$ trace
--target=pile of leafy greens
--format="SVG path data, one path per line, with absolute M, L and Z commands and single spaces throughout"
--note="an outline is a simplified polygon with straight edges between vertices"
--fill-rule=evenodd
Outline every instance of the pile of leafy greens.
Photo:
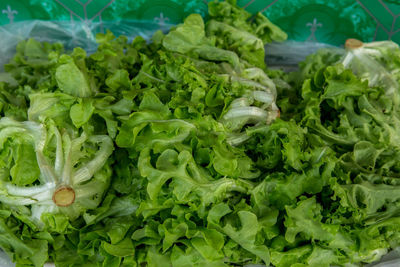
M 373 262 L 400 244 L 400 173 L 399 48 L 391 42 L 364 45 L 347 51 L 325 50 L 310 56 L 300 66 L 300 71 L 289 74 L 267 68 L 264 62 L 264 45 L 269 42 L 286 40 L 286 34 L 261 14 L 252 15 L 237 7 L 235 1 L 209 2 L 209 16 L 206 24 L 198 14 L 191 15 L 167 34 L 157 31 L 149 42 L 138 36 L 130 43 L 125 36 L 116 37 L 110 32 L 97 35 L 98 50 L 89 56 L 79 47 L 68 53 L 60 44 L 40 43 L 32 39 L 21 42 L 13 59 L 3 68 L 7 71 L 0 76 L 0 247 L 20 266 L 43 266 L 45 262 L 54 262 L 56 266 L 164 266 L 242 266 L 248 264 L 261 264 L 285 267 L 346 265 Z

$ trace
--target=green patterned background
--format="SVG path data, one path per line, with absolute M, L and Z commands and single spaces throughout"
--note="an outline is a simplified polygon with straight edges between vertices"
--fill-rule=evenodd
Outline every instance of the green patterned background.
M 396 20 L 400 14 L 400 0 L 238 0 L 238 4 L 244 7 L 250 12 L 261 12 L 268 16 L 271 20 L 283 28 L 289 35 L 289 39 L 304 41 L 317 41 L 340 45 L 349 37 L 358 38 L 364 41 L 381 40 L 391 39 L 400 43 L 400 19 Z M 0 0 L 0 26 L 20 21 L 33 19 L 48 20 L 62 20 L 82 22 L 89 25 L 94 22 L 125 21 L 140 20 L 159 25 L 174 24 L 181 22 L 185 16 L 191 13 L 199 13 L 206 17 L 207 11 L 207 0 L 134 0 L 130 1 L 122 0 Z

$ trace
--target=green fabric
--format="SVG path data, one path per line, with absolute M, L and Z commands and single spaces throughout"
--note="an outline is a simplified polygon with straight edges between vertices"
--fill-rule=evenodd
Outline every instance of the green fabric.
M 339 1 L 323 0 L 238 0 L 238 5 L 244 7 L 250 12 L 255 13 L 260 11 L 289 34 L 289 39 L 303 41 L 315 41 L 328 43 L 341 46 L 347 38 L 358 38 L 364 41 L 383 40 L 391 39 L 400 43 L 400 21 L 395 19 L 400 10 L 400 2 L 395 0 L 372 1 L 368 0 L 343 0 Z M 45 20 L 59 20 L 90 23 L 94 22 L 117 21 L 152 21 L 155 25 L 174 24 L 182 22 L 183 18 L 192 13 L 198 13 L 205 17 L 207 16 L 207 9 L 206 0 L 89 0 L 1 0 L 0 5 L 0 26 L 20 21 L 36 19 Z

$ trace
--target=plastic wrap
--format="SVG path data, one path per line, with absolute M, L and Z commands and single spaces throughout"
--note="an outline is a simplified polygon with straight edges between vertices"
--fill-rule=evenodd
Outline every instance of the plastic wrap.
M 39 41 L 43 42 L 61 42 L 68 51 L 78 46 L 83 48 L 89 53 L 95 51 L 97 47 L 95 40 L 95 34 L 108 30 L 112 31 L 116 36 L 124 35 L 131 39 L 137 36 L 141 36 L 147 40 L 152 36 L 154 32 L 158 30 L 167 31 L 173 24 L 159 24 L 147 21 L 130 21 L 98 22 L 82 22 L 60 21 L 46 21 L 35 20 L 31 21 L 24 21 L 10 24 L 0 27 L 0 36 L 3 36 L 0 40 L 0 71 L 4 64 L 14 55 L 16 46 L 19 41 L 29 38 L 34 38 Z
M 270 43 L 265 46 L 265 60 L 268 66 L 268 67 L 282 69 L 286 71 L 293 71 L 298 69 L 298 63 L 304 61 L 307 56 L 315 52 L 319 49 L 324 48 L 329 48 L 333 50 L 338 53 L 344 53 L 343 49 L 338 48 L 329 44 L 313 42 L 287 41 L 283 43 Z
M 385 62 L 390 61 L 390 52 L 400 49 L 396 43 L 390 41 L 386 41 L 366 43 L 362 43 L 361 41 L 354 39 L 348 39 L 345 46 L 347 51 L 346 55 L 342 58 L 341 62 L 345 67 L 350 69 L 363 80 L 367 80 L 370 86 L 381 86 L 385 88 L 388 95 L 392 94 L 399 89 L 399 85 L 392 72 L 398 70 L 391 70 L 386 66 Z

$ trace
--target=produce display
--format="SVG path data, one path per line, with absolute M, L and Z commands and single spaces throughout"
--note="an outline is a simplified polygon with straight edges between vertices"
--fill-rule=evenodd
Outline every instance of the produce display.
M 18 266 L 42 266 L 49 261 L 60 267 L 86 266 L 165 267 L 270 265 L 279 267 L 294 266 L 348 266 L 377 261 L 400 244 L 400 53 L 398 45 L 389 41 L 365 44 L 350 38 L 345 49 L 324 49 L 307 57 L 297 71 L 289 73 L 267 67 L 264 48 L 266 43 L 284 41 L 287 35 L 260 13 L 253 16 L 237 6 L 235 1 L 209 2 L 209 15 L 205 22 L 199 14 L 189 15 L 182 24 L 172 27 L 168 33 L 157 31 L 149 42 L 138 36 L 130 43 L 125 36 L 116 37 L 110 32 L 97 35 L 98 50 L 89 55 L 80 47 L 68 52 L 60 44 L 41 43 L 32 39 L 19 42 L 14 56 L 0 76 L 0 246 Z

